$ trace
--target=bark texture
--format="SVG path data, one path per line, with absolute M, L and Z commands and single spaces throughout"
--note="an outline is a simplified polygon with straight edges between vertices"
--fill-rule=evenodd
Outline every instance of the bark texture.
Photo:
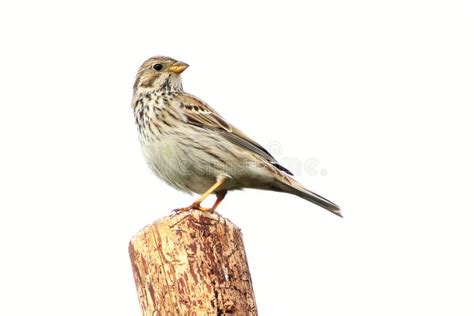
M 174 315 L 258 315 L 251 280 L 240 229 L 228 220 L 217 214 L 210 214 L 194 210 L 192 211 L 167 217 L 147 226 L 130 240 L 129 252 L 143 316 Z

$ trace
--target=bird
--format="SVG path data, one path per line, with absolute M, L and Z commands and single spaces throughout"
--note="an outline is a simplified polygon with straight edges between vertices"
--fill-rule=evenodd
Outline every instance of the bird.
M 181 75 L 190 65 L 167 56 L 156 56 L 148 59 L 139 67 L 133 87 L 132 107 L 142 152 L 148 165 L 155 175 L 174 188 L 189 193 L 196 193 L 200 195 L 190 206 L 178 208 L 176 212 L 183 212 L 195 209 L 205 212 L 214 212 L 229 191 L 249 188 L 288 193 L 297 196 L 315 204 L 341 217 L 340 207 L 329 200 L 309 190 L 294 179 L 292 173 L 278 162 L 266 149 L 226 120 L 204 101 L 184 91 L 182 83 Z M 215 203 L 209 209 L 200 205 L 211 193 L 216 195 Z

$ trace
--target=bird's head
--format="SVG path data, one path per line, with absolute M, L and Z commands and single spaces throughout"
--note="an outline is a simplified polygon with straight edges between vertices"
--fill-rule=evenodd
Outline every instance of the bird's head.
M 147 59 L 139 68 L 134 86 L 134 92 L 153 91 L 182 91 L 182 85 L 180 75 L 188 66 L 187 64 L 165 56 L 158 56 Z

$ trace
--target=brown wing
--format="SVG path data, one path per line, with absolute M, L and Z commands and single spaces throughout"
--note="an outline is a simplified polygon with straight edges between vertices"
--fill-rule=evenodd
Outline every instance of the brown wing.
M 215 130 L 222 136 L 229 141 L 258 155 L 266 160 L 278 169 L 290 175 L 294 175 L 289 170 L 279 164 L 271 154 L 266 149 L 224 120 L 218 113 L 205 103 L 194 96 L 188 95 L 182 95 L 180 98 L 181 105 L 186 119 L 188 123 L 203 128 Z

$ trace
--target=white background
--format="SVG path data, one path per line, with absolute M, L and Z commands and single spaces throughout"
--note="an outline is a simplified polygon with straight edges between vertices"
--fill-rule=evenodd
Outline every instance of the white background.
M 218 211 L 242 228 L 260 315 L 474 315 L 473 147 L 474 65 L 474 6 L 472 1 L 294 1 L 281 3 L 241 1 L 235 4 L 213 1 L 126 1 L 19 1 L 0 4 L 0 140 L 0 315 L 140 315 L 127 249 L 129 238 L 146 224 L 169 214 L 171 209 L 189 204 L 193 198 L 171 189 L 150 174 L 141 156 L 130 103 L 135 72 L 143 60 L 155 54 L 169 55 L 192 65 L 183 75 L 184 89 L 206 100 L 226 118 L 269 149 L 296 174 L 299 181 L 342 206 L 345 218 L 341 219 L 305 201 L 289 195 L 249 190 L 229 194 Z

